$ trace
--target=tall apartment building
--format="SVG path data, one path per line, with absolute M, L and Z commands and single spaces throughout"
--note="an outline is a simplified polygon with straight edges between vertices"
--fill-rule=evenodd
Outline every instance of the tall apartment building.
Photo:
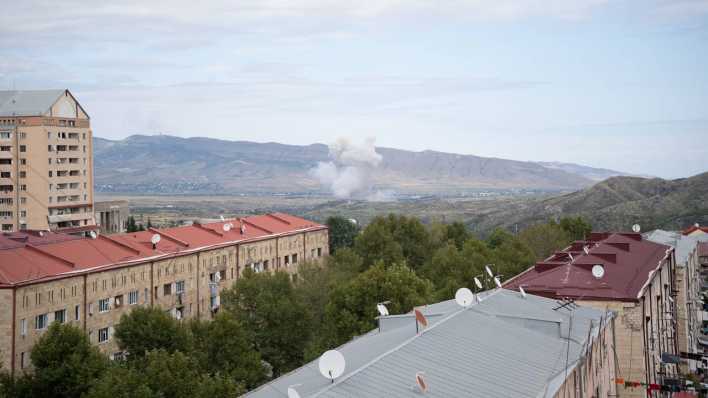
M 38 91 L 0 91 L 0 230 L 7 232 L 27 229 L 36 230 L 59 230 L 67 232 L 77 232 L 94 228 L 93 199 L 92 135 L 89 116 L 68 90 L 42 90 Z
M 15 372 L 28 369 L 30 350 L 52 322 L 72 323 L 86 332 L 91 343 L 97 345 L 102 352 L 113 357 L 122 355 L 113 337 L 113 331 L 123 315 L 140 306 L 158 307 L 179 319 L 189 318 L 210 319 L 220 306 L 220 292 L 240 278 L 247 267 L 259 273 L 280 270 L 294 275 L 303 261 L 314 261 L 328 254 L 328 231 L 326 226 L 285 214 L 277 213 L 204 224 L 111 235 L 97 234 L 94 239 L 59 233 L 31 231 L 0 234 L 0 367 Z

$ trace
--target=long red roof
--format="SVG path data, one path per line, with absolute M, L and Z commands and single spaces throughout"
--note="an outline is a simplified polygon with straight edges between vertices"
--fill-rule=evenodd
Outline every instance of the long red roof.
M 643 288 L 672 248 L 668 246 L 645 240 L 640 234 L 630 233 L 593 233 L 588 240 L 575 242 L 562 251 L 555 253 L 504 284 L 505 288 L 515 290 L 521 285 L 527 292 L 553 298 L 570 298 L 592 300 L 636 301 Z M 591 271 L 594 265 L 602 265 L 604 269 L 604 276 L 598 279 L 593 276 Z M 584 248 L 588 251 L 586 255 Z
M 281 213 L 274 213 L 204 224 L 111 235 L 100 235 L 96 239 L 75 237 L 63 234 L 31 232 L 0 235 L 0 287 L 6 287 L 18 284 L 27 284 L 84 273 L 96 269 L 104 269 L 187 253 L 207 248 L 257 240 L 300 232 L 324 229 L 323 225 L 290 215 Z M 154 249 L 150 239 L 157 233 L 161 239 Z

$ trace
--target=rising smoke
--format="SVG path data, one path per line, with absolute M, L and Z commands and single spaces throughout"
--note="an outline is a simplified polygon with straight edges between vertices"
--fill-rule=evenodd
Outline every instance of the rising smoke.
M 311 170 L 311 174 L 332 192 L 336 198 L 355 198 L 372 200 L 381 199 L 382 193 L 373 191 L 373 174 L 384 158 L 376 151 L 373 138 L 366 139 L 362 145 L 356 145 L 344 138 L 340 138 L 334 143 L 329 145 L 329 156 L 331 160 L 327 162 L 319 162 L 317 166 Z

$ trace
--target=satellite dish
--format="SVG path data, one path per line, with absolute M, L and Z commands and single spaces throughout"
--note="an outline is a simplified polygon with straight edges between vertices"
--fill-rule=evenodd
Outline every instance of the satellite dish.
M 388 316 L 389 314 L 389 312 L 386 306 L 382 303 L 378 303 L 377 305 L 377 309 L 381 317 L 382 316 Z
M 488 265 L 485 265 L 485 269 L 487 273 L 490 277 L 494 278 L 494 275 L 491 269 Z
M 474 299 L 474 295 L 470 289 L 464 287 L 457 290 L 455 296 L 455 300 L 457 304 L 463 307 L 469 307 L 472 303 Z
M 345 369 L 345 360 L 343 356 L 339 351 L 335 350 L 329 350 L 322 355 L 319 360 L 319 368 L 320 372 L 324 377 L 334 381 L 334 379 L 342 375 Z
M 526 298 L 526 293 L 522 286 L 519 286 L 519 290 L 523 298 Z
M 39 231 L 38 234 L 41 238 L 42 237 L 44 236 L 44 232 L 43 231 Z
M 602 265 L 598 264 L 592 267 L 592 274 L 596 279 L 600 279 L 604 276 L 605 272 L 604 268 Z
M 477 286 L 478 289 L 483 289 L 483 286 L 479 279 L 476 277 L 474 277 L 474 281 L 476 286 Z
M 423 372 L 417 372 L 416 375 L 416 383 L 421 393 L 423 393 L 427 392 L 428 388 L 427 384 L 425 381 Z
M 583 249 L 584 253 L 587 255 L 589 255 L 589 250 L 588 246 L 584 246 Z
M 153 234 L 151 238 L 151 242 L 154 246 L 155 245 L 160 242 L 161 238 L 162 237 L 158 234 Z
M 493 279 L 494 279 L 495 284 L 497 287 L 498 288 L 502 288 L 501 282 L 500 281 L 498 277 L 494 277 Z
M 635 224 L 632 226 L 632 230 L 636 233 L 639 233 L 641 230 L 641 228 L 639 224 Z
M 357 220 L 353 218 L 350 218 L 348 221 L 353 224 L 356 225 L 358 224 Z
M 294 387 L 297 386 L 297 385 L 293 386 L 288 387 L 287 392 L 288 398 L 300 398 L 300 394 L 296 391 Z
M 229 232 L 231 228 L 230 224 L 224 224 L 222 228 L 223 228 L 224 232 Z
M 91 239 L 97 239 L 97 235 L 98 236 L 96 232 L 94 231 L 90 231 L 90 235 Z M 41 233 L 40 231 L 40 236 L 42 236 Z

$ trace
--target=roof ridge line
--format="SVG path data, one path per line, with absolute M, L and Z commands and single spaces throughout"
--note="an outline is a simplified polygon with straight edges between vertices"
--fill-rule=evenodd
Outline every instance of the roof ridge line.
M 140 255 L 141 253 L 140 251 L 127 245 L 127 244 L 120 242 L 110 237 L 99 234 L 97 238 L 103 239 L 108 241 L 111 243 L 119 246 L 129 250 L 133 252 L 137 255 Z
M 205 226 L 200 223 L 193 223 L 192 225 L 197 228 L 205 231 L 211 233 L 220 237 L 222 237 L 225 235 L 213 229 L 209 228 Z
M 26 244 L 25 247 L 26 248 L 41 254 L 47 257 L 52 258 L 56 260 L 58 260 L 64 263 L 72 268 L 76 268 L 76 264 L 75 264 L 70 261 L 56 255 L 52 254 L 40 249 L 39 248 L 35 246 L 30 244 Z
M 385 357 L 395 352 L 442 324 L 467 310 L 472 308 L 472 306 L 468 307 L 462 307 L 453 312 L 448 316 L 443 318 L 430 327 L 425 329 L 404 341 L 400 344 L 393 348 L 374 358 L 351 373 L 341 378 L 315 394 L 311 396 L 313 398 L 317 397 L 337 386 Z M 502 289 L 498 288 L 488 295 L 488 297 L 496 294 Z
M 148 228 L 148 232 L 149 231 L 159 235 L 165 236 L 166 238 L 179 244 L 185 247 L 189 247 L 189 243 L 181 240 L 173 236 L 172 235 L 160 230 L 153 227 Z M 195 224 L 193 225 L 198 225 L 202 226 L 199 224 Z
M 245 224 L 250 225 L 255 228 L 259 229 L 266 232 L 270 234 L 274 234 L 276 232 L 267 229 L 254 223 L 250 221 L 245 218 L 241 218 L 240 221 Z

